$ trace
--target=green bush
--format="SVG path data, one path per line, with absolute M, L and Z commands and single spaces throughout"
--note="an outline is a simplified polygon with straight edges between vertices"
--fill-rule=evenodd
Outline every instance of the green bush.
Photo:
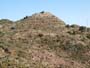
M 69 28 L 70 28 L 70 25 L 67 24 L 66 27 Z
M 88 29 L 84 26 L 80 26 L 79 29 L 81 32 L 86 32 L 87 30 Z
M 6 34 L 4 32 L 0 31 L 0 37 L 4 36 Z
M 1 19 L 0 22 L 0 24 L 10 23 L 14 23 L 13 22 L 7 19 Z
M 78 28 L 79 26 L 75 24 L 71 25 L 72 28 Z
M 87 34 L 87 38 L 90 39 L 90 34 Z
M 44 14 L 42 13 L 46 13 L 43 11 L 41 12 L 40 13 Z

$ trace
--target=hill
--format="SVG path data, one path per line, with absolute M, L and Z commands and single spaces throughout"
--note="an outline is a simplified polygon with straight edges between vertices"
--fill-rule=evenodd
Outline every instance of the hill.
M 22 19 L 15 22 L 5 19 L 0 20 L 0 68 L 90 68 L 90 28 L 88 28 L 84 26 L 74 25 L 76 24 L 71 25 L 65 24 L 66 23 L 54 15 L 48 12 L 44 12 L 44 11 L 42 12 L 33 14 L 32 16 L 27 16 Z

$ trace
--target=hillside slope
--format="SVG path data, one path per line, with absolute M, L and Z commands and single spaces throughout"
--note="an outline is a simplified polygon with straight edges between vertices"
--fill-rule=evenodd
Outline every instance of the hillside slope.
M 27 16 L 22 19 L 15 22 L 10 21 L 6 19 L 0 20 L 0 68 L 90 68 L 90 28 L 84 27 L 85 26 L 73 25 L 68 25 L 64 23 L 65 22 L 61 20 L 52 14 L 48 12 L 41 12 L 39 13 L 34 14 L 31 16 Z

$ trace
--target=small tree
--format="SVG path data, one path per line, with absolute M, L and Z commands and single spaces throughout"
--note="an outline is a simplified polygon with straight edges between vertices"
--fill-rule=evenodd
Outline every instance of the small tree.
M 26 19 L 29 17 L 27 16 L 25 17 L 23 18 Z
M 41 12 L 40 13 L 44 14 L 42 13 L 46 13 L 43 11 Z
M 88 31 L 86 30 L 88 29 L 84 26 L 80 26 L 79 30 L 82 32 Z

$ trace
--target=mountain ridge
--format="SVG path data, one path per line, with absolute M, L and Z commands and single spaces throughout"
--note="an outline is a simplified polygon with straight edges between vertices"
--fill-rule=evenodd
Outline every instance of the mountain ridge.
M 27 16 L 22 19 L 19 20 L 15 22 L 7 20 L 7 19 L 0 20 L 0 56 L 0 68 L 90 68 L 90 63 L 89 65 L 90 59 L 90 28 L 88 28 L 84 26 L 74 25 L 76 24 L 71 25 L 65 24 L 65 22 L 58 18 L 54 15 L 52 13 L 41 11 L 43 12 L 32 14 L 32 16 Z

